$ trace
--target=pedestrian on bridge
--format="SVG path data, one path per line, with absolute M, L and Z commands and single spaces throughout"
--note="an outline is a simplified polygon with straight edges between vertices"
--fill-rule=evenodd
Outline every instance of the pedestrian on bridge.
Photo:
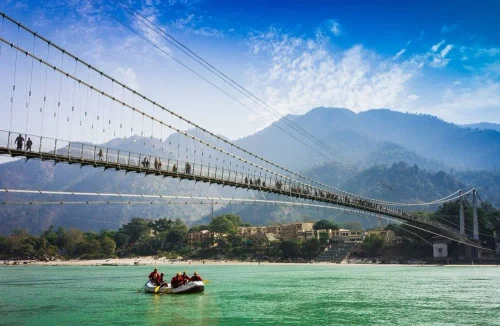
M 98 155 L 100 161 L 104 160 L 102 159 L 103 155 L 103 153 L 102 149 L 100 149 L 97 155 Z
M 26 151 L 27 151 L 31 152 L 32 150 L 32 144 L 33 144 L 32 140 L 28 137 L 28 139 L 26 143 Z
M 22 150 L 23 144 L 23 142 L 26 140 L 22 137 L 21 133 L 15 140 L 15 141 L 17 144 L 17 150 Z

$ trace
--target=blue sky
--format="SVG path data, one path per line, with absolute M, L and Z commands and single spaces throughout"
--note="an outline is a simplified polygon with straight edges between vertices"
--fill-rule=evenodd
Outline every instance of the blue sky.
M 316 106 L 345 107 L 357 112 L 377 108 L 432 114 L 455 123 L 500 122 L 500 1 L 420 1 L 416 2 L 398 1 L 198 1 L 176 0 L 164 1 L 146 0 L 126 2 L 173 35 L 198 54 L 244 86 L 282 114 L 301 114 Z M 91 63 L 170 108 L 213 131 L 234 139 L 248 135 L 268 125 L 275 117 L 222 83 L 180 52 L 123 11 L 111 0 L 82 0 L 26 1 L 0 0 L 1 10 Z M 115 17 L 252 108 L 257 114 L 250 111 L 218 91 L 157 50 L 111 18 Z M 12 41 L 16 38 L 15 29 L 5 27 L 4 36 Z M 30 48 L 29 38 L 21 35 L 21 43 Z

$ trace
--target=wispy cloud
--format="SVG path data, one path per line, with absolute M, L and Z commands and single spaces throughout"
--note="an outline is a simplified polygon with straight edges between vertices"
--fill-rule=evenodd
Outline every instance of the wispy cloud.
M 412 94 L 410 95 L 406 98 L 410 101 L 415 101 L 420 97 L 415 94 Z
M 441 33 L 444 34 L 449 33 L 457 29 L 458 29 L 458 25 L 455 24 L 451 25 L 445 25 L 447 24 L 443 25 L 441 29 Z
M 444 58 L 445 58 L 448 53 L 453 49 L 453 45 L 452 44 L 448 44 L 440 53 L 441 57 Z
M 394 55 L 393 60 L 397 60 L 400 56 L 406 52 L 406 49 L 403 48 Z
M 414 76 L 418 66 L 415 62 L 410 60 L 400 63 L 382 59 L 375 53 L 366 49 L 361 45 L 356 45 L 344 51 L 330 52 L 322 39 L 309 39 L 290 35 L 274 29 L 265 32 L 251 38 L 250 47 L 254 53 L 259 53 L 259 58 L 267 57 L 265 70 L 255 70 L 250 73 L 252 81 L 251 88 L 282 114 L 293 113 L 302 113 L 316 106 L 329 106 L 344 107 L 357 111 L 380 107 L 395 107 L 399 101 L 406 101 L 406 84 Z
M 441 46 L 442 45 L 444 44 L 445 40 L 443 40 L 437 44 L 433 45 L 431 48 L 432 52 L 437 52 Z
M 341 33 L 340 24 L 335 20 L 330 20 L 329 22 L 330 26 L 330 30 L 333 35 L 335 36 L 339 36 Z
M 139 86 L 136 73 L 135 72 L 132 68 L 127 68 L 119 67 L 114 70 L 115 77 L 120 80 L 130 87 L 138 91 L 139 87 Z
M 436 68 L 442 68 L 448 65 L 451 60 L 450 58 L 446 58 L 449 52 L 453 49 L 453 45 L 449 44 L 442 49 L 439 53 L 438 50 L 444 42 L 444 41 L 432 46 L 430 50 L 423 54 L 415 54 L 411 59 L 419 64 L 419 68 L 427 64 L 431 67 Z
M 498 121 L 498 110 L 500 102 L 500 83 L 492 79 L 479 76 L 472 80 L 468 81 L 466 88 L 462 87 L 461 83 L 455 83 L 447 89 L 444 90 L 442 98 L 438 100 L 437 104 L 424 107 L 420 107 L 417 111 L 426 112 L 437 115 L 444 119 L 458 123 L 476 122 L 483 121 Z
M 223 38 L 225 33 L 221 30 L 214 28 L 215 27 L 204 26 L 203 17 L 193 14 L 189 14 L 184 17 L 176 19 L 170 23 L 169 27 L 185 34 L 191 34 L 209 37 Z
M 494 48 L 478 48 L 476 51 L 476 55 L 479 56 L 484 55 L 492 57 L 495 56 L 500 56 L 500 48 L 496 48 L 492 47 Z

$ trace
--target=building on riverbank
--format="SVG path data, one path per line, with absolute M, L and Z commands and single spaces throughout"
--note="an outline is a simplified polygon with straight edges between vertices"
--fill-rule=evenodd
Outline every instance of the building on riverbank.
M 217 246 L 217 241 L 218 239 L 226 237 L 227 235 L 223 233 L 213 232 L 208 231 L 210 230 L 203 230 L 198 232 L 191 232 L 187 233 L 186 238 L 187 245 L 190 247 L 195 247 L 204 245 L 209 247 L 209 248 Z
M 271 236 L 280 240 L 297 239 L 302 239 L 306 240 L 314 238 L 319 240 L 321 236 L 329 240 L 336 241 L 340 241 L 348 243 L 355 243 L 362 242 L 365 235 L 365 231 L 359 230 L 337 229 L 330 229 L 314 230 L 314 223 L 308 222 L 300 222 L 296 223 L 270 226 L 262 226 L 240 227 L 237 228 L 237 235 L 241 236 L 245 240 L 249 239 L 251 240 L 262 239 L 267 236 Z

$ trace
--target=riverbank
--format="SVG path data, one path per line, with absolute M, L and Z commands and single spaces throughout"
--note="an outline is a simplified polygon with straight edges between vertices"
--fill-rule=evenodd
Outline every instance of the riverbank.
M 0 260 L 0 266 L 156 266 L 179 265 L 206 265 L 210 266 L 215 265 L 244 265 L 248 266 L 263 265 L 271 265 L 275 266 L 284 265 L 327 265 L 358 266 L 368 266 L 372 265 L 391 266 L 484 266 L 498 266 L 498 262 L 484 263 L 477 262 L 465 264 L 444 264 L 428 263 L 394 263 L 384 264 L 368 262 L 346 262 L 339 264 L 335 264 L 327 262 L 309 262 L 305 263 L 295 262 L 269 262 L 226 260 L 213 260 L 209 259 L 203 260 L 173 260 L 165 258 L 158 258 L 154 256 L 145 256 L 147 257 L 125 258 L 95 259 L 87 260 L 76 259 L 66 260 L 41 261 L 35 260 Z

